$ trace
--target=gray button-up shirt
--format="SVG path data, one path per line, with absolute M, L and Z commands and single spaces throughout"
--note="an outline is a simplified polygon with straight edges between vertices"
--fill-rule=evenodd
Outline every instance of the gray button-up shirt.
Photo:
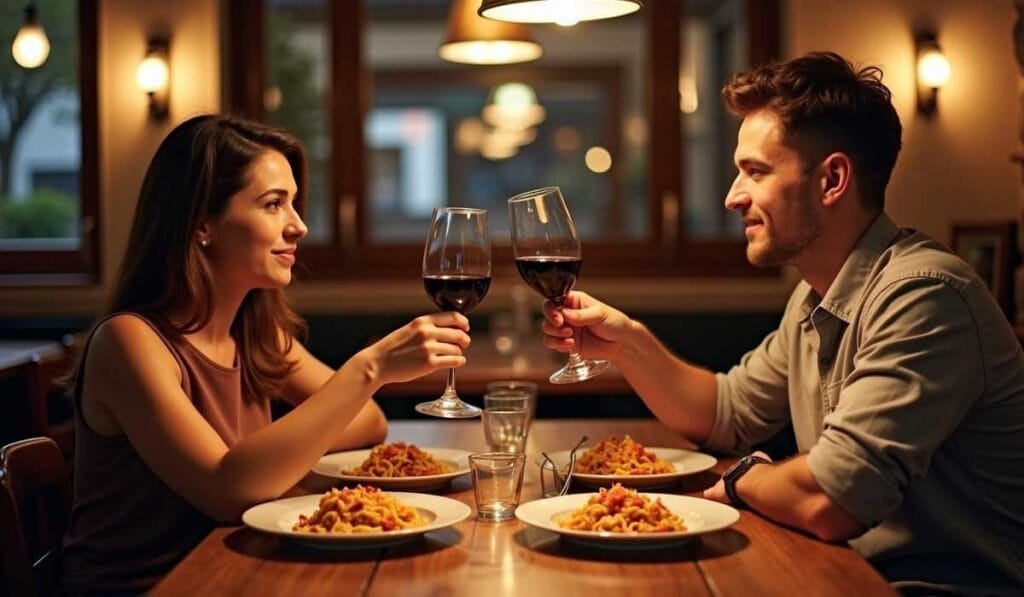
M 1019 592 L 1024 585 L 1024 353 L 994 298 L 972 268 L 922 232 L 897 228 L 884 211 L 866 231 L 823 298 L 802 281 L 794 290 L 779 327 L 726 374 L 718 374 L 717 418 L 707 446 L 727 451 L 746 450 L 792 421 L 799 451 L 807 454 L 810 470 L 824 492 L 871 530 L 849 542 L 899 586 L 953 587 L 960 592 Z

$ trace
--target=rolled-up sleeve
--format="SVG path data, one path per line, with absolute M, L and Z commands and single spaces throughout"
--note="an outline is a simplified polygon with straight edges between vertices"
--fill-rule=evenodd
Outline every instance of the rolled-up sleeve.
M 844 381 L 835 410 L 825 418 L 822 435 L 807 457 L 810 470 L 824 492 L 869 528 L 887 518 L 899 506 L 906 488 L 926 472 L 937 447 L 949 437 L 984 390 L 985 381 L 978 334 L 970 308 L 960 292 L 934 277 L 908 277 L 889 283 L 868 301 L 860 326 L 856 329 L 858 346 L 852 372 Z
M 710 449 L 729 452 L 747 450 L 752 445 L 772 437 L 790 418 L 788 395 L 789 361 L 789 343 L 795 326 L 799 325 L 795 311 L 797 302 L 795 297 L 806 295 L 806 286 L 801 292 L 799 286 L 791 298 L 779 328 L 767 336 L 758 347 L 745 354 L 740 363 L 725 373 L 716 374 L 717 390 L 716 420 L 705 446 Z

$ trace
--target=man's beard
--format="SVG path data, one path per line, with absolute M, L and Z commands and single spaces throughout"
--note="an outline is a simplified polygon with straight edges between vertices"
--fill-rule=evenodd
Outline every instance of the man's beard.
M 819 235 L 822 227 L 820 221 L 809 205 L 805 204 L 796 219 L 802 224 L 799 230 L 799 236 L 782 242 L 768 235 L 768 228 L 764 229 L 765 242 L 756 244 L 748 242 L 746 253 L 748 261 L 757 268 L 765 268 L 794 264 L 807 247 L 812 244 Z

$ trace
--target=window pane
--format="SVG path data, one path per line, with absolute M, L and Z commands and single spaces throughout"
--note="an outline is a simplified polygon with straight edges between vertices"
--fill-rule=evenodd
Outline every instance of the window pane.
M 265 11 L 266 57 L 266 84 L 263 101 L 268 121 L 289 131 L 301 140 L 307 152 L 308 190 L 305 220 L 309 228 L 309 240 L 328 243 L 331 233 L 331 192 L 329 161 L 331 157 L 331 144 L 327 110 L 328 87 L 330 80 L 330 54 L 329 11 L 325 0 L 269 0 Z
M 689 0 L 684 2 L 685 10 L 681 35 L 680 109 L 682 113 L 683 170 L 685 174 L 686 230 L 690 238 L 740 238 L 744 235 L 741 219 L 724 208 L 724 199 L 736 173 L 732 158 L 739 122 L 722 108 L 719 91 L 734 73 L 748 68 L 749 63 L 746 39 L 746 16 L 743 11 L 744 3 L 738 0 Z
M 437 50 L 444 36 L 448 2 L 412 3 L 366 0 L 368 23 L 364 35 L 364 57 L 373 77 L 371 110 L 366 122 L 368 236 L 374 244 L 420 243 L 431 208 L 440 204 L 488 208 L 494 242 L 508 242 L 506 198 L 524 191 L 548 185 L 560 186 L 584 239 L 605 241 L 642 240 L 649 236 L 646 159 L 647 119 L 643 109 L 645 21 L 638 15 L 562 28 L 556 25 L 532 25 L 531 34 L 545 48 L 542 59 L 521 65 L 497 66 L 452 65 L 438 58 Z
M 81 167 L 81 135 L 78 72 L 78 3 L 73 0 L 42 2 L 38 17 L 50 44 L 50 52 L 44 63 L 36 68 L 25 68 L 16 63 L 8 45 L 0 54 L 0 251 L 41 250 L 77 250 L 80 246 L 80 202 L 79 175 Z M 23 19 L 23 2 L 2 2 L 0 6 L 0 31 L 4 40 L 14 40 Z

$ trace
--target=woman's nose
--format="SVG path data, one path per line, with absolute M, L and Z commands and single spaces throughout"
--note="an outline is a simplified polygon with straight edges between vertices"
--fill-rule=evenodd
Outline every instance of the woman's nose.
M 286 229 L 286 234 L 296 239 L 304 237 L 308 234 L 308 227 L 296 212 L 292 220 Z

